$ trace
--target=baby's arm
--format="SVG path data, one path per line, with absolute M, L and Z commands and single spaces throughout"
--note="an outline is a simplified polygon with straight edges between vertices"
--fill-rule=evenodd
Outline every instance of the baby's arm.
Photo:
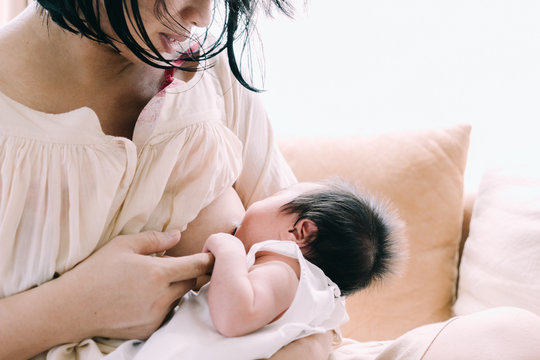
M 298 284 L 299 265 L 295 259 L 269 252 L 265 252 L 257 258 L 255 265 L 248 269 L 246 265 L 246 253 L 243 243 L 237 238 L 228 234 L 221 233 L 210 236 L 205 245 L 205 250 L 212 253 L 216 258 L 209 289 L 209 303 L 211 318 L 218 332 L 226 336 L 240 336 L 256 330 L 278 318 L 282 313 L 288 309 L 294 298 Z

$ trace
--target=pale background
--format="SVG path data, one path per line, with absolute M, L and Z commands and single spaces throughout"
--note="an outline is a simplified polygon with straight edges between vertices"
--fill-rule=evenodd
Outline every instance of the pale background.
M 17 14 L 23 9 L 25 8 L 28 2 L 27 0 L 0 0 L 0 26 L 8 21 Z
M 540 167 L 540 4 L 538 0 L 310 0 L 307 11 L 294 22 L 282 18 L 260 22 L 261 35 L 264 41 L 267 71 L 265 101 L 278 135 L 331 135 L 372 134 L 381 132 L 442 126 L 465 122 L 473 125 L 466 181 L 467 191 L 475 191 L 485 168 L 520 161 L 531 167 Z
M 537 167 L 540 159 L 539 129 L 540 105 L 540 2 L 532 0 L 310 0 L 307 10 L 298 12 L 296 22 L 283 18 L 259 21 L 260 35 L 264 43 L 266 58 L 266 92 L 262 95 L 278 136 L 368 135 L 384 132 L 438 127 L 465 122 L 473 125 L 469 162 L 466 177 L 467 191 L 474 191 L 486 167 L 518 161 Z M 0 0 L 0 23 L 5 22 L 23 6 L 26 0 Z

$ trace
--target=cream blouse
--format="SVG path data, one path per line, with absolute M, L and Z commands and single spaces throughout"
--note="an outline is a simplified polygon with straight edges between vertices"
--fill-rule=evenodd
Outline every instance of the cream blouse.
M 68 270 L 116 236 L 149 230 L 184 229 L 199 211 L 233 183 L 245 206 L 295 182 L 295 178 L 276 147 L 266 114 L 258 98 L 238 84 L 231 74 L 225 61 L 221 57 L 212 68 L 199 72 L 187 83 L 176 80 L 153 98 L 144 109 L 135 126 L 133 140 L 103 134 L 96 114 L 90 108 L 82 108 L 63 114 L 47 114 L 30 109 L 0 93 L 0 297 L 8 296 L 40 284 Z

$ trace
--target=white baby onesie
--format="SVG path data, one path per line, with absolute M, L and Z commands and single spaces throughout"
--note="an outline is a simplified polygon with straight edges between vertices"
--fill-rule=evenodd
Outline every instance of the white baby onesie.
M 117 360 L 132 359 L 138 360 L 142 359 L 221 360 L 250 360 L 268 358 L 283 346 L 296 339 L 337 328 L 348 320 L 344 298 L 340 296 L 339 288 L 317 267 L 304 259 L 300 250 L 294 242 L 269 240 L 252 246 L 247 256 L 247 265 L 252 266 L 255 260 L 255 253 L 262 250 L 275 252 L 298 259 L 301 268 L 300 279 L 296 295 L 291 305 L 281 318 L 252 333 L 239 337 L 225 337 L 217 332 L 211 321 L 208 304 L 208 283 L 197 293 L 193 291 L 185 295 L 172 319 L 151 336 L 146 342 L 128 341 L 104 358 Z

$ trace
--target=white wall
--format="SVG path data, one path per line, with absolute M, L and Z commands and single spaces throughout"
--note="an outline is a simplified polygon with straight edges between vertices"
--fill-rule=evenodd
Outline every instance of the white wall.
M 525 158 L 531 166 L 538 167 L 540 162 L 539 128 L 540 118 L 540 2 L 534 0 L 310 0 L 307 12 L 293 21 L 282 18 L 273 21 L 260 20 L 260 29 L 265 48 L 267 73 L 264 98 L 277 134 L 324 135 L 372 134 L 378 132 L 448 125 L 463 122 L 473 124 L 469 162 L 465 183 L 469 190 L 475 190 L 485 167 Z
M 540 2 L 536 0 L 309 0 L 307 11 L 299 13 L 295 22 L 284 18 L 258 21 L 265 49 L 267 70 L 264 99 L 278 135 L 300 134 L 306 136 L 364 134 L 447 125 L 464 121 L 473 125 L 466 185 L 471 192 L 475 190 L 485 167 L 517 161 L 527 162 L 532 167 L 540 167 L 539 123 L 540 119 Z M 18 4 L 22 7 L 25 0 L 0 0 L 0 12 L 3 18 L 16 9 Z
M 0 27 L 6 23 L 14 17 L 21 11 L 26 7 L 29 2 L 28 0 L 0 0 Z

